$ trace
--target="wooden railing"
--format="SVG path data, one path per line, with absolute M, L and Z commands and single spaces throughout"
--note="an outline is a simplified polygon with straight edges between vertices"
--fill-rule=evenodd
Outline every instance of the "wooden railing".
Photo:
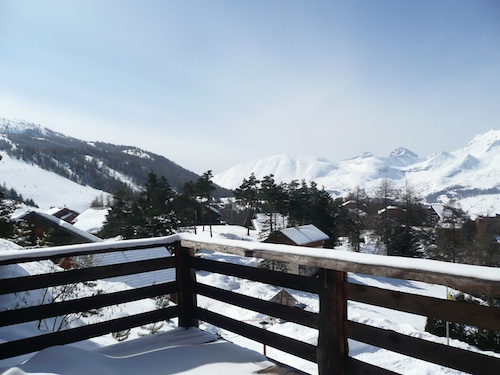
M 70 343 L 178 317 L 179 327 L 197 326 L 200 320 L 318 364 L 318 374 L 395 374 L 390 371 L 360 361 L 349 356 L 348 339 L 354 340 L 455 369 L 475 374 L 496 374 L 500 365 L 499 358 L 436 343 L 352 321 L 347 317 L 347 301 L 354 301 L 493 330 L 500 331 L 500 308 L 477 305 L 386 290 L 347 282 L 346 273 L 350 272 L 420 281 L 444 285 L 466 292 L 496 295 L 500 295 L 500 269 L 493 268 L 450 264 L 434 261 L 361 254 L 322 249 L 315 249 L 229 240 L 200 240 L 196 235 L 182 234 L 159 238 L 10 252 L 0 255 L 0 266 L 55 258 L 162 247 L 172 251 L 172 257 L 68 270 L 61 272 L 4 279 L 0 280 L 0 295 L 20 292 L 60 285 L 175 268 L 175 279 L 134 289 L 102 294 L 56 303 L 0 311 L 0 328 L 26 322 L 170 294 L 177 304 L 155 310 L 75 328 L 28 337 L 0 344 L 0 360 L 37 351 L 50 346 Z M 317 294 L 319 299 L 319 314 L 243 295 L 197 282 L 196 271 L 211 272 Z M 197 296 L 203 296 L 318 330 L 318 343 L 314 345 L 281 335 L 200 307 L 197 302 Z M 205 259 L 194 255 L 200 249 L 319 267 L 318 277 L 307 277 Z

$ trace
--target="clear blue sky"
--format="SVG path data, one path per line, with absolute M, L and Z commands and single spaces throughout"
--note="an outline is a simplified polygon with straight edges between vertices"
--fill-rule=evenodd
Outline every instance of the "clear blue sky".
M 285 0 L 182 0 L 0 0 L 0 117 L 24 119 L 81 139 L 135 145 L 160 154 L 199 174 L 211 168 L 217 174 L 240 162 L 281 153 L 313 155 L 337 161 L 369 151 L 383 157 L 399 146 L 406 147 L 422 156 L 463 147 L 475 135 L 500 126 L 500 1 L 496 0 L 344 0 L 307 1 Z

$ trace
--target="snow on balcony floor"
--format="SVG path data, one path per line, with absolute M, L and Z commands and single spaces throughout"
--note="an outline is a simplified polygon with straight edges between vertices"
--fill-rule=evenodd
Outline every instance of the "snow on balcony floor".
M 0 369 L 0 374 L 7 375 L 45 375 L 49 374 L 72 375 L 104 374 L 111 375 L 125 375 L 148 374 L 152 375 L 169 374 L 201 374 L 205 375 L 236 374 L 256 374 L 260 373 L 271 374 L 283 373 L 276 365 L 261 354 L 220 339 L 213 334 L 194 328 L 185 329 L 179 328 L 174 330 L 140 338 L 100 348 L 94 351 L 86 350 L 70 346 L 55 346 L 42 350 L 23 363 L 15 367 Z

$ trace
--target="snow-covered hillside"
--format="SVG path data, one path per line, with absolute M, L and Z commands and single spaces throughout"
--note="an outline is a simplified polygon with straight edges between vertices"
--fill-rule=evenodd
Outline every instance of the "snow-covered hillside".
M 8 189 L 15 188 L 18 193 L 22 194 L 25 199 L 33 199 L 40 209 L 45 210 L 55 206 L 60 207 L 69 207 L 74 210 L 81 212 L 90 206 L 93 199 L 102 195 L 108 195 L 100 190 L 78 184 L 53 172 L 47 171 L 39 167 L 11 157 L 4 152 L 0 151 L 0 184 L 5 184 Z
M 391 179 L 396 187 L 402 187 L 407 180 L 429 203 L 439 202 L 446 203 L 452 199 L 460 201 L 463 209 L 472 216 L 481 215 L 490 215 L 500 213 L 500 130 L 492 130 L 486 133 L 478 135 L 466 146 L 451 153 L 441 152 L 422 158 L 404 148 L 398 148 L 387 157 L 378 157 L 368 152 L 353 158 L 341 161 L 336 163 L 310 156 L 277 155 L 239 164 L 224 172 L 214 176 L 214 182 L 224 187 L 233 189 L 241 185 L 242 180 L 252 173 L 259 179 L 272 173 L 277 182 L 288 182 L 294 180 L 314 181 L 336 196 L 344 196 L 353 191 L 355 187 L 361 187 L 370 195 L 380 186 L 383 179 Z

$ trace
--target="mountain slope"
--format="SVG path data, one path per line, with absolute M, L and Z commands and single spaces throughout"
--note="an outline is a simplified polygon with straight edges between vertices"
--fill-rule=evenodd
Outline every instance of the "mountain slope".
M 398 148 L 387 157 L 379 157 L 369 153 L 335 163 L 327 160 L 308 156 L 277 155 L 240 164 L 214 177 L 214 182 L 224 187 L 233 189 L 241 185 L 242 180 L 252 173 L 259 179 L 273 173 L 277 182 L 286 182 L 303 179 L 314 181 L 336 196 L 344 196 L 353 191 L 355 187 L 362 187 L 369 195 L 373 195 L 384 179 L 390 179 L 396 187 L 403 187 L 407 180 L 429 203 L 440 202 L 446 203 L 451 200 L 458 200 L 472 216 L 500 213 L 500 130 L 492 130 L 484 134 L 479 134 L 466 146 L 451 153 L 443 152 L 431 155 L 425 159 L 404 148 Z
M 66 136 L 35 124 L 18 120 L 0 119 L 0 149 L 17 158 L 37 165 L 44 169 L 49 170 L 83 185 L 87 185 L 103 191 L 111 192 L 123 183 L 136 190 L 142 185 L 151 169 L 157 174 L 165 176 L 174 188 L 180 189 L 185 182 L 199 178 L 196 174 L 183 168 L 162 156 L 131 146 L 116 145 L 100 142 L 87 142 Z
M 81 185 L 57 174 L 53 172 L 47 171 L 35 165 L 24 162 L 8 155 L 4 151 L 0 151 L 0 183 L 5 185 L 8 189 L 13 188 L 26 199 L 33 199 L 40 209 L 46 210 L 54 206 L 61 207 L 67 206 L 79 212 L 89 207 L 93 199 L 106 194 L 99 190 L 86 186 Z
M 85 203 L 84 208 L 88 207 L 93 199 L 104 192 L 111 193 L 121 186 L 125 185 L 135 191 L 141 190 L 151 170 L 159 176 L 165 176 L 173 188 L 180 192 L 186 182 L 197 180 L 199 176 L 160 155 L 132 146 L 117 145 L 101 142 L 88 142 L 67 136 L 30 122 L 0 118 L 0 150 L 3 154 L 4 161 L 0 163 L 0 184 L 13 189 L 22 194 L 25 199 L 33 199 L 41 208 L 56 205 L 68 205 L 75 209 Z M 217 186 L 216 195 L 227 195 L 231 193 Z

